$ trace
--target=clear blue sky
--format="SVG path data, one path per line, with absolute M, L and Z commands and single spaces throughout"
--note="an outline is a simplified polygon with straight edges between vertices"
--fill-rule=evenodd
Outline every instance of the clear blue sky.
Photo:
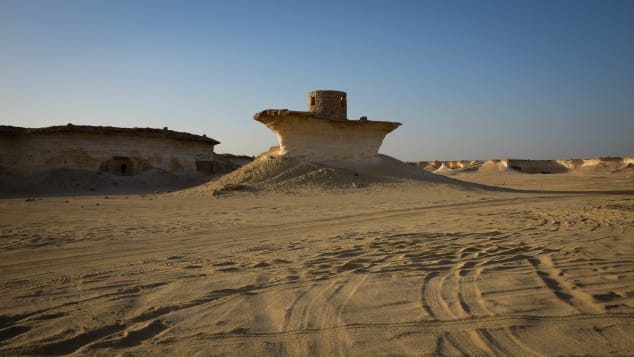
M 54 1 L 0 0 L 0 124 L 32 127 L 73 124 L 154 127 L 205 134 L 222 142 L 215 151 L 254 155 L 277 143 L 274 135 L 251 116 L 266 108 L 306 109 L 306 93 L 315 89 L 347 90 L 349 118 L 367 115 L 372 120 L 398 121 L 405 124 L 387 137 L 381 151 L 404 160 L 518 158 L 534 159 L 634 155 L 634 1 L 556 1 L 168 1 L 104 0 Z

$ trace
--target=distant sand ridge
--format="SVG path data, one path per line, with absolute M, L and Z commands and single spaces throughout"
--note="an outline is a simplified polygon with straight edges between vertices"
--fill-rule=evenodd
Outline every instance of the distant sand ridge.
M 589 172 L 615 172 L 634 167 L 634 157 L 606 157 L 604 158 L 578 159 L 558 160 L 536 160 L 514 159 L 490 160 L 471 160 L 449 161 L 423 161 L 411 162 L 411 164 L 427 171 L 445 174 L 473 171 L 513 171 L 532 174 L 539 173 Z

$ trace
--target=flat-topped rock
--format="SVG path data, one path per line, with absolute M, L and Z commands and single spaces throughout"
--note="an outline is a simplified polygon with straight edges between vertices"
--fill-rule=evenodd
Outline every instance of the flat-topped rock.
M 305 159 L 312 161 L 352 160 L 361 160 L 375 158 L 386 135 L 397 128 L 402 123 L 385 121 L 369 121 L 365 117 L 360 120 L 350 120 L 346 119 L 345 92 L 333 91 L 314 91 L 309 93 L 309 111 L 296 111 L 285 109 L 268 109 L 255 114 L 254 119 L 264 124 L 275 133 L 278 139 L 280 148 L 278 155 Z
M 206 136 L 155 128 L 126 128 L 103 126 L 69 125 L 63 126 L 55 126 L 43 128 L 28 128 L 8 126 L 0 126 L 0 176 L 29 176 L 48 170 L 62 169 L 85 170 L 108 173 L 123 176 L 131 176 L 153 169 L 157 169 L 176 174 L 195 173 L 199 172 L 209 174 L 214 171 L 214 148 L 219 142 Z

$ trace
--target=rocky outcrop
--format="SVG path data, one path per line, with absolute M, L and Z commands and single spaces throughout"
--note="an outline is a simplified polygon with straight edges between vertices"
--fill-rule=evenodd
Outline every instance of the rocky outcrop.
M 197 135 L 189 133 L 170 130 L 167 127 L 162 129 L 152 128 L 127 128 L 107 126 L 92 126 L 68 124 L 64 126 L 55 126 L 40 128 L 29 128 L 10 126 L 0 126 L 0 138 L 23 136 L 28 135 L 32 136 L 37 135 L 68 134 L 76 134 L 80 133 L 85 134 L 89 134 L 127 136 L 150 138 L 163 138 L 174 139 L 180 141 L 191 141 L 205 143 L 212 146 L 219 144 L 220 142 L 202 135 Z
M 301 158 L 312 161 L 349 160 L 370 159 L 376 156 L 385 136 L 398 127 L 401 123 L 379 121 L 357 120 L 336 120 L 320 117 L 308 112 L 284 110 L 265 110 L 256 114 L 254 119 L 263 123 L 277 135 L 280 148 L 279 154 L 288 157 Z
M 491 160 L 484 161 L 480 160 L 464 161 L 425 161 L 411 162 L 410 164 L 424 170 L 444 174 L 450 174 L 473 171 L 508 171 L 532 174 L 552 174 L 570 172 L 616 172 L 634 167 L 634 158 L 630 157 L 602 157 L 604 158 L 582 159 L 554 160 L 537 160 L 515 159 Z
M 69 125 L 45 128 L 0 127 L 0 175 L 9 176 L 27 176 L 46 170 L 59 168 L 80 169 L 103 172 L 126 176 L 133 175 L 151 169 L 159 169 L 174 173 L 207 172 L 213 171 L 213 150 L 218 141 L 202 136 L 162 129 L 99 127 Z
M 262 111 L 254 115 L 254 119 L 264 124 L 276 134 L 279 142 L 278 155 L 318 162 L 348 160 L 365 160 L 375 158 L 378 154 L 378 150 L 387 134 L 402 124 L 397 122 L 375 121 L 369 121 L 366 116 L 358 120 L 347 120 L 347 101 L 345 92 L 329 90 L 318 90 L 308 93 L 308 111 L 293 111 L 285 109 L 271 109 Z

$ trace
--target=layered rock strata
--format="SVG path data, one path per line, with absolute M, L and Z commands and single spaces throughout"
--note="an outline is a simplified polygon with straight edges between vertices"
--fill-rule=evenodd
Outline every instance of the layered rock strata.
M 101 127 L 68 125 L 44 128 L 28 128 L 0 126 L 0 175 L 21 176 L 31 175 L 44 170 L 59 168 L 82 169 L 106 172 L 118 175 L 128 176 L 154 168 L 174 173 L 203 172 L 213 172 L 213 150 L 218 141 L 207 137 L 163 129 Z
M 346 120 L 345 93 L 336 91 L 314 91 L 309 94 L 309 109 L 314 110 L 306 112 L 283 109 L 270 109 L 262 111 L 254 115 L 254 119 L 264 124 L 276 134 L 279 142 L 279 148 L 278 155 L 303 159 L 312 161 L 365 160 L 375 158 L 386 135 L 397 128 L 401 124 L 397 122 L 377 121 L 370 121 L 364 118 L 357 120 Z

